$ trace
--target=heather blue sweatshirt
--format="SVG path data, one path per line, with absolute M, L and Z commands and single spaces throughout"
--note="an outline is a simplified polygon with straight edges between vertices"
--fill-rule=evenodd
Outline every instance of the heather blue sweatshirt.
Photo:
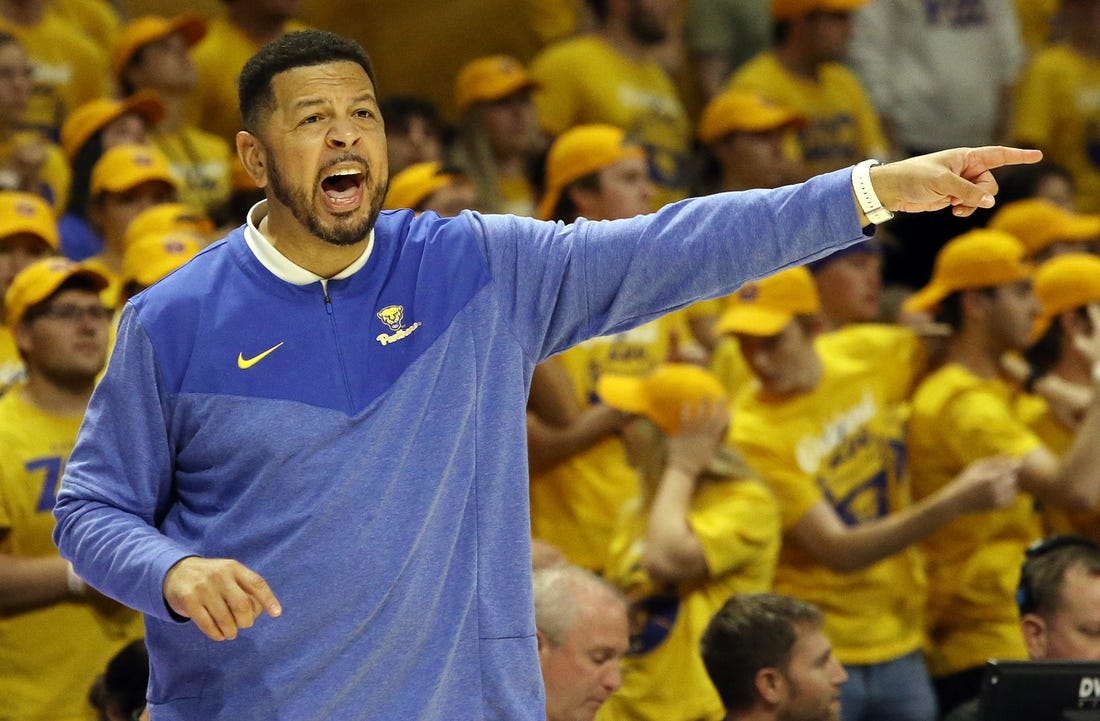
M 97 589 L 145 613 L 152 668 L 149 696 L 155 721 L 276 719 L 311 720 L 542 719 L 544 711 L 531 598 L 525 401 L 534 364 L 590 336 L 619 332 L 700 299 L 730 293 L 745 281 L 812 259 L 861 239 L 848 169 L 778 191 L 729 194 L 676 203 L 653 215 L 623 221 L 564 224 L 470 213 L 449 220 L 402 211 L 382 213 L 367 264 L 344 279 L 293 285 L 270 272 L 237 230 L 126 306 L 108 371 L 94 394 L 57 498 L 55 540 L 78 573 Z M 234 641 L 209 641 L 193 623 L 173 619 L 161 595 L 164 576 L 172 565 L 188 555 L 235 558 L 265 577 L 284 607 L 281 618 L 262 617 Z

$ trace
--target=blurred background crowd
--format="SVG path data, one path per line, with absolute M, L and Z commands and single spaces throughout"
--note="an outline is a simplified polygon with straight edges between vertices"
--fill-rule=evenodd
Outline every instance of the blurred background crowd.
M 256 48 L 284 33 L 313 26 L 361 41 L 374 60 L 389 145 L 389 189 L 384 206 L 454 216 L 467 209 L 561 221 L 626 218 L 693 195 L 777 187 L 873 158 L 884 162 L 952 147 L 1002 143 L 1043 149 L 1044 162 L 997 171 L 998 205 L 963 219 L 946 212 L 894 217 L 867 243 L 745 286 L 735 296 L 697 304 L 625 333 L 589 341 L 536 367 L 528 405 L 529 474 L 536 568 L 576 566 L 598 574 L 629 612 L 622 643 L 592 630 L 562 663 L 591 686 L 576 700 L 551 692 L 551 719 L 718 721 L 724 713 L 697 651 L 705 624 L 731 594 L 774 590 L 815 603 L 848 680 L 842 690 L 842 718 L 937 720 L 976 694 L 985 658 L 1028 658 L 1018 623 L 1018 573 L 1029 543 L 1055 532 L 1100 540 L 1100 410 L 1095 410 L 1100 339 L 1100 0 L 194 0 L 186 6 L 165 0 L 0 0 L 0 392 L 0 720 L 123 718 L 141 708 L 147 673 L 140 617 L 87 587 L 58 556 L 51 540 L 53 496 L 90 394 L 109 356 L 118 312 L 127 299 L 164 277 L 234 226 L 262 196 L 236 158 L 237 74 Z M 562 639 L 540 627 L 540 641 L 561 652 Z M 1100 639 L 1100 604 L 1086 632 Z

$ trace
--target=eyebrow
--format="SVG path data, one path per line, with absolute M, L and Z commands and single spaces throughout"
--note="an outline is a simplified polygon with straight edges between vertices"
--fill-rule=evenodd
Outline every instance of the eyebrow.
M 327 98 L 321 97 L 309 97 L 307 96 L 294 103 L 293 108 L 298 109 L 302 109 L 315 106 L 328 104 L 330 102 Z M 353 104 L 368 102 L 377 102 L 375 97 L 372 92 L 367 91 L 351 99 Z

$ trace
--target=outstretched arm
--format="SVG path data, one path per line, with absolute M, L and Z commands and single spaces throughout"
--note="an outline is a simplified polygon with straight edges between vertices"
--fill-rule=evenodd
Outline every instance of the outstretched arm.
M 953 482 L 908 508 L 856 526 L 846 526 L 830 505 L 824 499 L 815 504 L 790 530 L 792 538 L 818 561 L 837 571 L 854 572 L 888 557 L 921 540 L 963 514 L 1006 507 L 1015 499 L 1017 462 L 1003 457 L 979 460 L 966 468 Z

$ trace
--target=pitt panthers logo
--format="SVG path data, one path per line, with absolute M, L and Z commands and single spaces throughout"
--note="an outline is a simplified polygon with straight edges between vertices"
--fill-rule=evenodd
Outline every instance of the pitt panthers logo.
M 379 311 L 376 316 L 392 330 L 395 331 L 401 330 L 403 326 L 404 310 L 403 306 L 397 305 L 390 305 Z
M 388 305 L 375 314 L 393 333 L 389 334 L 385 333 L 379 334 L 375 339 L 383 346 L 406 338 L 422 325 L 418 321 L 408 327 L 404 326 L 404 307 L 400 305 Z

